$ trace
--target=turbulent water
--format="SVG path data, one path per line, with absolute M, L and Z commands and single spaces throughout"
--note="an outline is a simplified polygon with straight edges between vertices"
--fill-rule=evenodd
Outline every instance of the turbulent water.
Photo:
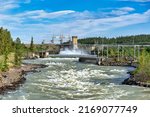
M 103 99 L 101 100 L 110 99 L 150 99 L 150 89 L 141 87 L 131 86 L 121 85 L 121 82 L 130 76 L 126 73 L 129 71 L 133 70 L 133 68 L 125 67 L 110 67 L 106 66 L 104 67 L 91 64 L 87 64 L 81 63 L 78 62 L 78 59 L 62 58 L 48 58 L 44 59 L 32 60 L 27 60 L 23 62 L 30 63 L 36 63 L 45 64 L 49 66 L 46 68 L 37 69 L 41 72 L 32 73 L 28 73 L 30 74 L 26 75 L 27 81 L 20 87 L 15 91 L 10 91 L 3 95 L 0 95 L 0 99 L 12 100 L 16 99 L 27 100 L 46 100 L 50 99 L 51 100 L 56 99 L 54 100 L 59 100 L 64 99 L 62 100 L 76 99 L 83 100 L 81 99 L 95 100 L 99 99 L 97 100 Z
M 83 50 L 77 49 L 75 49 L 71 50 L 67 48 L 64 50 L 60 51 L 60 53 L 58 54 L 63 55 L 87 55 L 88 53 L 87 52 Z

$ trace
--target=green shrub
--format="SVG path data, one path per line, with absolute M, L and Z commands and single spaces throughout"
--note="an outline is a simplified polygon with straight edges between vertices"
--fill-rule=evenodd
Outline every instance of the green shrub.
M 150 78 L 150 53 L 145 50 L 143 50 L 141 55 L 140 58 L 139 62 L 139 66 L 136 71 L 135 73 L 140 74 L 138 73 L 143 74 Z

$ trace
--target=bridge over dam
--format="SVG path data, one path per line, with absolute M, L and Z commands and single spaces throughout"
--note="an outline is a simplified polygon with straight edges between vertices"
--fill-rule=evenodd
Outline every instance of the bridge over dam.
M 70 55 L 66 54 L 67 55 L 56 54 L 58 55 L 49 55 L 49 57 L 56 58 L 79 58 L 79 62 L 87 62 L 94 63 L 98 63 L 98 61 L 99 57 L 96 55 L 92 55 L 84 54 L 86 55 L 82 54 L 74 54 Z
M 56 58 L 78 58 L 79 60 L 79 62 L 91 63 L 99 65 L 108 66 L 135 66 L 136 68 L 137 64 L 137 61 L 132 60 L 134 59 L 130 60 L 126 60 L 125 62 L 117 61 L 116 62 L 115 58 L 100 57 L 99 57 L 96 55 L 61 55 L 57 54 L 59 55 L 49 55 L 49 57 Z
M 74 54 L 70 55 L 68 54 L 64 55 L 58 54 L 52 54 L 54 55 L 49 55 L 49 57 L 58 58 L 83 58 L 96 59 L 98 58 L 97 55 L 86 55 L 82 54 L 84 55 L 80 54 L 82 55 L 78 54 Z

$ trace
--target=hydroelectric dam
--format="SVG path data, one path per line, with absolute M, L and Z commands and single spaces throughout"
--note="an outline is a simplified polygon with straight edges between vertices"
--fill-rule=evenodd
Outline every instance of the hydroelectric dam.
M 79 44 L 78 41 L 77 36 L 73 36 L 70 44 L 61 44 L 60 47 L 61 47 L 60 52 L 59 54 L 55 54 L 55 55 L 50 54 L 48 57 L 52 57 L 54 58 L 58 57 L 63 58 L 79 58 L 79 61 L 82 62 L 90 62 L 95 63 L 99 65 L 108 65 L 106 66 L 113 65 L 117 65 L 121 66 L 122 65 L 129 66 L 131 65 L 136 66 L 135 63 L 137 63 L 139 61 L 142 49 L 145 47 L 149 47 L 150 45 L 130 45 L 120 44 L 115 45 L 105 44 Z M 111 54 L 114 53 L 115 55 Z M 128 52 L 131 51 L 130 53 Z
M 88 45 L 84 45 L 78 44 L 78 48 L 67 50 L 62 45 L 61 52 L 58 54 L 53 55 L 47 54 L 47 58 L 30 59 L 24 60 L 23 63 L 34 64 L 42 64 L 48 66 L 45 68 L 40 68 L 37 70 L 41 72 L 30 73 L 25 76 L 27 80 L 23 85 L 14 91 L 9 91 L 4 95 L 0 95 L 0 99 L 5 100 L 18 100 L 16 99 L 25 100 L 107 100 L 111 99 L 120 100 L 143 100 L 150 99 L 150 88 L 133 86 L 124 85 L 120 84 L 126 79 L 130 77 L 129 72 L 130 72 L 136 69 L 130 66 L 113 66 L 114 64 L 126 63 L 129 61 L 129 64 L 134 61 L 138 60 L 140 55 L 141 55 L 141 51 L 143 47 L 142 45 L 100 45 L 96 44 Z M 94 64 L 86 64 L 79 62 L 85 59 L 87 60 L 91 59 L 94 61 L 97 59 L 101 59 L 103 65 L 99 66 Z M 49 51 L 41 51 L 42 55 Z M 130 56 L 126 53 L 131 50 Z M 108 63 L 108 65 L 112 64 L 112 66 L 105 66 L 106 63 Z M 71 54 L 70 50 L 76 52 Z M 106 59 L 108 62 L 105 63 Z

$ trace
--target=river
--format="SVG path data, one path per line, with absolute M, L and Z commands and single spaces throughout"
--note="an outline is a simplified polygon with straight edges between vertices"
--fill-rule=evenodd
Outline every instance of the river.
M 140 99 L 141 100 L 150 99 L 150 88 L 139 87 L 137 86 L 132 86 L 122 85 L 121 82 L 125 79 L 129 77 L 128 71 L 131 71 L 135 69 L 131 67 L 125 67 L 103 66 L 99 66 L 92 64 L 79 63 L 77 58 L 46 58 L 44 59 L 30 60 L 26 60 L 23 62 L 28 63 L 45 64 L 49 67 L 37 69 L 41 72 L 31 73 L 29 73 L 25 76 L 27 79 L 25 83 L 15 91 L 10 91 L 3 95 L 0 95 L 0 99 L 5 100 L 19 100 L 17 99 L 24 100 L 84 100 L 109 100 L 107 99 L 116 100 L 136 100 Z

